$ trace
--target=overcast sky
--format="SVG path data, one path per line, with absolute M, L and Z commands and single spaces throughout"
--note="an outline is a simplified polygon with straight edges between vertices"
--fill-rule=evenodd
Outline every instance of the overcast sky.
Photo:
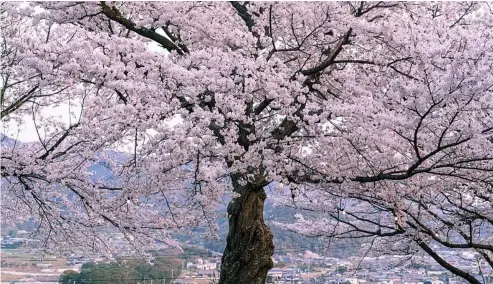
M 32 142 L 39 141 L 32 115 L 28 115 L 23 117 L 21 122 L 11 120 L 6 123 L 2 121 L 1 126 L 2 134 L 22 142 Z M 53 106 L 48 106 L 43 108 L 36 118 L 38 123 L 44 116 L 45 120 L 47 117 L 54 118 L 68 125 L 70 121 L 73 122 L 77 120 L 80 113 L 80 106 L 75 102 L 70 103 L 72 104 L 65 103 L 55 107 Z M 163 48 L 156 42 L 150 42 L 149 45 L 150 50 L 158 52 L 168 53 L 168 51 Z M 175 117 L 167 124 L 171 125 L 175 125 L 181 121 L 180 117 Z M 157 32 L 165 37 L 166 35 L 162 29 L 158 29 Z M 38 130 L 43 138 L 43 129 L 38 129 Z M 151 129 L 150 134 L 153 134 Z

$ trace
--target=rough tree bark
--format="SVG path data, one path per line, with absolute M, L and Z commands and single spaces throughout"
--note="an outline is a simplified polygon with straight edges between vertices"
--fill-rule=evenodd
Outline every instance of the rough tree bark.
M 233 174 L 233 184 L 235 192 L 241 194 L 241 196 L 232 200 L 228 206 L 229 230 L 227 240 L 227 244 L 223 254 L 221 267 L 220 284 L 256 284 L 265 283 L 267 273 L 273 266 L 272 256 L 274 252 L 273 236 L 270 230 L 264 222 L 263 215 L 264 203 L 266 196 L 263 186 L 267 185 L 262 177 L 255 180 L 259 182 L 249 183 L 243 186 L 238 183 L 240 176 Z

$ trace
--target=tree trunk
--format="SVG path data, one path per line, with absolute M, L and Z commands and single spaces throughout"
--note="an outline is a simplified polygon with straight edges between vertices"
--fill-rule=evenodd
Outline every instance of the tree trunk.
M 271 232 L 264 222 L 263 216 L 264 202 L 266 195 L 263 188 L 266 184 L 263 178 L 256 179 L 261 182 L 249 183 L 242 187 L 238 182 L 239 175 L 233 175 L 233 184 L 235 192 L 241 194 L 241 196 L 232 200 L 228 207 L 229 231 L 227 239 L 227 244 L 222 259 L 220 278 L 219 284 L 261 284 L 265 283 L 268 271 L 273 267 L 273 262 L 271 258 L 274 251 L 273 237 Z

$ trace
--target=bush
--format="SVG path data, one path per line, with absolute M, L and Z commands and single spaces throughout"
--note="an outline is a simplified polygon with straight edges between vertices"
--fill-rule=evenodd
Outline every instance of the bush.
M 117 263 L 97 264 L 90 262 L 82 265 L 80 273 L 70 270 L 63 273 L 59 279 L 59 283 L 66 284 L 77 284 L 97 282 L 102 284 L 107 283 L 116 283 L 135 284 L 147 280 L 160 280 L 170 278 L 172 268 L 175 272 L 175 275 L 179 275 L 181 266 L 181 261 L 177 259 L 170 259 L 157 256 L 152 266 L 141 260 L 130 260 L 124 265 L 120 265 Z

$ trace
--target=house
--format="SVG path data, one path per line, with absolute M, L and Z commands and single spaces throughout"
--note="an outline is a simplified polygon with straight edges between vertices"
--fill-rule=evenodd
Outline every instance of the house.
M 207 262 L 203 262 L 205 263 L 199 264 L 196 265 L 197 269 L 202 270 L 215 270 L 217 268 L 217 264 L 215 263 Z

